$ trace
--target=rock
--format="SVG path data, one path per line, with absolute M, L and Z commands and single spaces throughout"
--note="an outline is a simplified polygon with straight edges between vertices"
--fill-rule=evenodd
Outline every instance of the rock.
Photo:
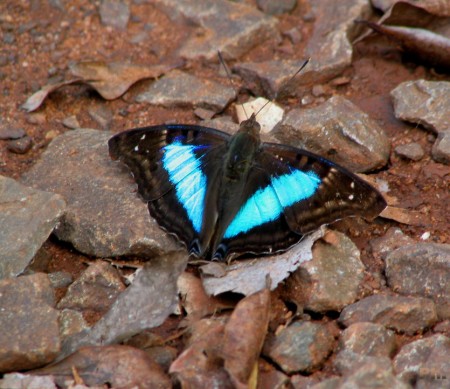
M 416 80 L 404 82 L 391 91 L 391 96 L 393 100 L 395 116 L 399 119 L 414 123 L 421 124 L 426 128 L 438 133 L 450 129 L 450 112 L 448 108 L 450 105 L 450 82 L 442 81 L 436 81 Z
M 363 354 L 353 351 L 349 349 L 345 349 L 339 351 L 333 360 L 333 364 L 337 371 L 341 374 L 345 376 L 350 375 L 357 370 L 362 367 L 366 365 L 376 366 L 380 370 L 392 370 L 392 365 L 390 357 L 385 356 L 376 356 Z
M 168 316 L 173 313 L 178 305 L 178 298 L 177 279 L 186 266 L 188 257 L 186 253 L 172 253 L 160 258 L 156 258 L 146 263 L 136 276 L 131 285 L 115 300 L 110 309 L 90 330 L 81 332 L 65 340 L 61 356 L 66 356 L 77 350 L 80 346 L 118 343 L 144 330 L 161 325 Z
M 253 7 L 244 4 L 222 0 L 158 0 L 154 2 L 168 10 L 167 14 L 176 24 L 181 16 L 205 29 L 200 33 L 194 34 L 185 42 L 180 51 L 182 57 L 193 59 L 203 57 L 208 60 L 217 59 L 217 51 L 221 52 L 226 59 L 237 58 L 248 52 L 248 50 L 270 38 L 277 37 L 278 33 L 276 28 L 277 22 L 275 18 L 265 15 Z
M 0 126 L 0 140 L 17 139 L 21 138 L 27 135 L 24 129 L 19 127 L 10 127 Z
M 7 149 L 11 152 L 17 154 L 24 154 L 31 150 L 33 143 L 32 138 L 27 135 L 23 137 L 18 139 L 11 140 L 7 142 Z
M 285 373 L 290 374 L 301 371 L 306 373 L 314 371 L 321 366 L 332 351 L 334 343 L 334 338 L 325 327 L 321 324 L 309 322 L 296 322 L 284 329 L 271 341 L 265 347 L 264 354 L 274 361 Z
M 389 286 L 396 292 L 407 295 L 417 295 L 430 298 L 435 302 L 438 315 L 441 319 L 450 319 L 450 244 L 422 243 L 399 248 L 388 255 L 386 259 L 386 275 Z
M 64 271 L 57 271 L 59 272 L 47 273 L 53 288 L 61 288 L 69 286 L 73 281 L 72 275 L 68 272 Z M 34 260 L 33 263 L 35 262 Z
M 310 389 L 354 388 L 366 389 L 373 388 L 405 389 L 412 389 L 413 387 L 395 376 L 391 368 L 387 368 L 384 366 L 373 363 L 367 363 L 351 373 L 349 375 L 339 379 L 333 378 L 324 381 L 311 387 Z
M 73 309 L 82 311 L 87 310 L 92 310 L 104 314 L 113 303 L 117 297 L 125 288 L 120 275 L 116 268 L 109 263 L 99 260 L 89 266 L 74 283 L 70 285 L 65 296 L 58 302 L 58 309 Z
M 151 83 L 147 90 L 141 93 L 136 97 L 136 101 L 141 103 L 144 102 L 151 104 L 160 105 L 167 107 L 182 106 L 190 106 L 201 107 L 218 112 L 222 111 L 236 96 L 235 90 L 231 87 L 225 86 L 207 79 L 201 79 L 197 77 L 178 70 L 174 70 L 163 77 Z
M 279 15 L 293 11 L 297 4 L 297 0 L 283 0 L 274 2 L 270 0 L 257 0 L 256 2 L 259 9 L 265 13 L 271 15 Z
M 209 120 L 205 120 L 200 123 L 203 126 L 211 128 L 220 130 L 226 132 L 231 135 L 235 134 L 239 129 L 239 124 L 233 121 L 231 117 L 227 116 L 222 116 Z
M 400 145 L 395 148 L 395 150 L 396 154 L 400 156 L 414 161 L 418 161 L 423 158 L 424 154 L 424 152 L 420 144 L 416 143 L 408 143 L 410 144 Z
M 89 327 L 84 318 L 82 313 L 78 311 L 70 309 L 64 309 L 59 313 L 59 318 L 60 334 L 62 342 L 67 338 L 83 331 L 87 330 Z
M 283 143 L 302 148 L 328 158 L 352 171 L 364 172 L 383 167 L 388 161 L 390 150 L 390 142 L 383 130 L 379 125 L 352 103 L 341 96 L 334 96 L 326 102 L 316 107 L 305 109 L 295 109 L 289 112 L 271 134 Z
M 80 125 L 76 116 L 74 115 L 70 115 L 72 116 L 67 117 L 62 120 L 62 124 L 66 127 L 70 129 L 80 128 Z
M 111 133 L 89 129 L 78 129 L 63 134 L 50 143 L 38 162 L 22 177 L 22 181 L 32 186 L 61 194 L 68 204 L 66 213 L 54 231 L 60 240 L 71 242 L 78 251 L 97 257 L 107 257 L 129 255 L 152 257 L 161 253 L 172 251 L 179 247 L 157 224 L 149 215 L 146 204 L 136 195 L 136 185 L 125 167 L 110 160 L 108 153 L 107 141 L 112 135 Z
M 0 250 L 1 254 L 0 267 L 0 279 L 17 276 L 23 272 L 56 226 L 65 209 L 65 203 L 61 196 L 25 187 L 13 179 L 0 176 L 0 231 Z
M 396 344 L 394 332 L 386 329 L 383 325 L 367 322 L 359 322 L 351 325 L 342 332 L 339 343 L 340 350 L 348 350 L 362 355 L 386 357 L 391 357 L 396 350 Z
M 102 0 L 99 8 L 100 18 L 103 25 L 107 25 L 119 30 L 125 30 L 127 26 L 130 16 L 130 11 L 127 2 L 120 0 Z
M 54 307 L 54 296 L 48 276 L 40 272 L 32 275 L 0 280 L 0 305 L 2 313 L 0 317 L 0 373 L 37 368 L 53 361 L 60 350 L 60 343 L 58 323 L 58 312 Z
M 339 311 L 348 305 L 355 302 L 359 296 L 361 283 L 364 278 L 364 266 L 360 259 L 360 252 L 351 240 L 343 234 L 333 231 L 329 231 L 322 240 L 316 242 L 313 249 L 313 260 L 304 263 L 286 282 L 286 300 L 294 302 L 303 307 L 316 312 Z
M 354 323 L 361 322 L 369 322 L 381 324 L 388 328 L 410 335 L 421 332 L 437 323 L 437 314 L 435 305 L 432 300 L 418 297 L 408 297 L 393 295 L 383 295 L 379 294 L 367 297 L 354 304 L 348 306 L 343 309 L 339 318 L 339 322 L 347 327 Z
M 9 374 L 5 374 L 1 380 L 0 378 L 0 389 L 24 389 L 22 388 L 37 389 L 41 388 L 50 389 L 57 389 L 57 387 L 52 376 L 37 376 L 27 375 L 19 373 L 13 373 Z
M 113 113 L 109 107 L 103 104 L 101 105 L 95 105 L 91 107 L 88 108 L 88 112 L 90 117 L 103 129 L 105 130 L 109 130 L 113 117 Z
M 441 334 L 437 334 L 425 339 L 419 339 L 403 346 L 394 359 L 394 368 L 397 376 L 403 380 L 412 384 L 417 388 L 434 388 L 438 389 L 446 387 L 449 378 L 450 364 L 450 339 Z
M 432 156 L 435 161 L 443 163 L 449 165 L 450 163 L 450 130 L 440 132 L 432 148 Z
M 387 231 L 383 237 L 377 238 L 372 239 L 369 243 L 373 254 L 378 257 L 384 260 L 389 253 L 400 247 L 411 245 L 416 243 L 415 240 L 404 234 L 400 228 L 396 227 L 390 227 Z

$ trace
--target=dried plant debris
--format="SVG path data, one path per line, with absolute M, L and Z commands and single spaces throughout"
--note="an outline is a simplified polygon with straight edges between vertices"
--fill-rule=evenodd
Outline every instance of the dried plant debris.
M 450 16 L 450 2 L 443 0 L 372 0 L 371 2 L 374 7 L 384 12 L 388 12 L 398 7 L 402 7 L 405 5 L 410 5 L 416 8 L 422 9 L 434 15 L 443 16 Z
M 157 78 L 171 69 L 180 65 L 181 63 L 169 65 L 165 64 L 160 65 L 146 66 L 116 62 L 108 63 L 101 61 L 87 61 L 74 64 L 70 68 L 71 73 L 76 78 L 58 83 L 48 84 L 43 87 L 28 98 L 26 102 L 21 107 L 28 112 L 33 111 L 40 107 L 49 94 L 58 89 L 64 86 L 72 84 L 87 84 L 96 90 L 104 99 L 109 100 L 116 99 L 122 95 L 135 83 L 140 80 L 150 78 Z

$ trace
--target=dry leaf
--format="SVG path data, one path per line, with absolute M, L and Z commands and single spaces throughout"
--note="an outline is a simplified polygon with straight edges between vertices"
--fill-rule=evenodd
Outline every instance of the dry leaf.
M 390 39 L 400 44 L 403 49 L 417 58 L 421 61 L 445 69 L 450 69 L 450 39 L 425 29 L 408 27 L 386 25 L 382 25 L 367 21 L 359 21 L 374 30 L 386 36 Z
M 40 107 L 42 103 L 49 94 L 54 91 L 66 85 L 77 83 L 83 83 L 83 79 L 77 78 L 75 79 L 69 80 L 58 83 L 52 84 L 48 84 L 43 87 L 38 91 L 31 95 L 21 107 L 23 109 L 27 111 L 27 112 L 31 112 L 35 110 Z
M 387 12 L 391 9 L 398 4 L 409 4 L 415 7 L 423 9 L 432 14 L 439 16 L 450 16 L 450 2 L 447 0 L 372 0 L 372 5 L 376 8 L 382 10 L 383 12 Z
M 258 363 L 258 360 L 268 328 L 270 307 L 270 292 L 267 287 L 259 292 L 245 298 L 238 303 L 225 327 L 223 345 L 223 353 L 225 361 L 224 365 L 232 380 L 236 388 L 249 388 L 254 370 Z
M 128 90 L 130 86 L 140 80 L 147 78 L 157 78 L 175 66 L 162 65 L 144 66 L 116 62 L 114 63 L 106 63 L 102 61 L 79 62 L 71 66 L 70 70 L 73 75 L 82 79 L 88 84 L 92 86 L 101 96 L 107 100 L 112 100 L 118 98 Z

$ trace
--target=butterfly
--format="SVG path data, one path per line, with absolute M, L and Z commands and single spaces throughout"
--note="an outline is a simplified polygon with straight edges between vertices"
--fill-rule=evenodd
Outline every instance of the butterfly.
M 283 252 L 299 242 L 304 235 L 320 227 L 347 216 L 360 216 L 373 220 L 386 206 L 386 202 L 378 191 L 353 173 L 327 159 L 304 150 L 286 145 L 262 142 L 260 138 L 260 126 L 253 113 L 250 118 L 242 122 L 238 131 L 233 135 L 211 128 L 194 125 L 172 124 L 133 129 L 115 135 L 109 141 L 109 151 L 112 159 L 121 161 L 129 167 L 137 183 L 139 193 L 148 206 L 150 213 L 164 230 L 173 234 L 186 245 L 191 254 L 204 259 L 223 260 L 248 253 L 256 255 Z

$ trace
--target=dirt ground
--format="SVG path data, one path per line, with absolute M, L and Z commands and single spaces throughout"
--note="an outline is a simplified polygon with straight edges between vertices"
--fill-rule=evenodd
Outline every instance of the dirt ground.
M 110 130 L 115 133 L 134 127 L 160 124 L 165 122 L 198 123 L 192 107 L 180 108 L 165 108 L 136 103 L 133 99 L 140 87 L 139 83 L 121 98 L 111 101 L 104 100 L 87 86 L 67 86 L 53 93 L 36 112 L 28 114 L 19 108 L 28 97 L 51 79 L 62 79 L 71 63 L 86 60 L 102 60 L 152 65 L 170 58 L 193 27 L 186 25 L 173 25 L 166 15 L 150 4 L 139 1 L 131 2 L 132 15 L 140 15 L 128 24 L 127 30 L 120 33 L 100 23 L 97 10 L 98 2 L 83 0 L 72 1 L 62 11 L 44 1 L 17 1 L 7 0 L 0 3 L 0 126 L 22 127 L 34 142 L 31 150 L 22 155 L 8 151 L 6 141 L 0 141 L 0 174 L 17 179 L 35 163 L 52 139 L 70 129 L 63 127 L 62 120 L 75 114 L 82 127 L 99 128 L 87 111 L 95 106 L 107 106 L 113 113 Z M 342 95 L 349 99 L 379 123 L 391 139 L 393 150 L 397 145 L 418 142 L 426 152 L 424 158 L 416 162 L 399 157 L 392 151 L 388 166 L 372 175 L 387 182 L 390 189 L 389 195 L 397 199 L 397 206 L 419 212 L 424 216 L 422 225 L 402 225 L 388 219 L 379 219 L 373 224 L 343 220 L 332 227 L 347 234 L 361 250 L 363 261 L 369 271 L 382 272 L 383 262 L 370 253 L 369 241 L 384 234 L 390 226 L 400 226 L 403 232 L 419 243 L 424 232 L 430 232 L 429 242 L 450 243 L 448 183 L 450 167 L 433 161 L 430 152 L 436 136 L 421 127 L 405 123 L 395 118 L 389 93 L 401 82 L 423 78 L 431 80 L 448 80 L 449 75 L 439 74 L 421 65 L 403 62 L 398 50 L 383 38 L 375 37 L 356 44 L 353 65 L 342 74 L 350 79 L 349 83 L 333 88 L 333 93 Z M 299 59 L 314 24 L 302 22 L 300 6 L 289 15 L 281 15 L 279 29 L 284 32 L 299 25 L 303 38 L 298 44 L 292 44 L 285 36 L 281 42 L 272 39 L 248 52 L 240 61 L 262 61 L 272 59 Z M 43 246 L 47 259 L 41 270 L 48 272 L 63 270 L 71 273 L 75 279 L 93 258 L 89 258 L 52 237 Z M 194 61 L 186 63 L 185 68 L 189 73 L 210 78 L 228 85 L 228 80 L 220 75 L 218 62 Z M 282 102 L 286 110 L 299 106 L 302 95 L 310 91 L 313 85 L 304 85 L 298 91 L 298 96 Z M 148 31 L 149 38 L 137 44 L 128 43 L 131 38 L 142 31 L 145 25 L 152 26 Z M 160 330 L 167 336 L 176 331 L 177 319 L 170 318 Z M 228 107 L 224 113 L 233 115 L 233 107 Z M 249 97 L 244 91 L 240 96 L 241 101 Z M 87 317 L 91 324 L 97 317 Z M 322 318 L 328 322 L 335 318 Z

